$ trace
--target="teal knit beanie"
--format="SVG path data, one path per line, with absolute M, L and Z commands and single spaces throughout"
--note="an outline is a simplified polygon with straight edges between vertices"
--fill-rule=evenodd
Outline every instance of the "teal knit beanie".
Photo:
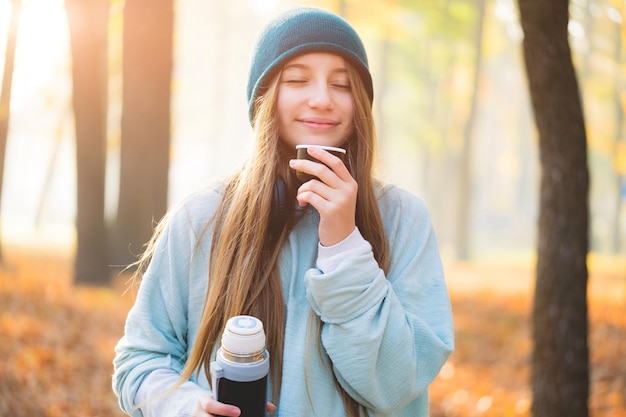
M 313 52 L 328 52 L 337 54 L 352 64 L 358 72 L 364 84 L 370 99 L 370 105 L 373 101 L 373 87 L 366 54 L 363 44 L 357 33 L 346 20 L 334 14 L 321 9 L 310 7 L 297 7 L 282 14 L 269 23 L 261 33 L 254 48 L 247 89 L 250 123 L 254 121 L 254 102 L 256 98 L 263 94 L 267 84 L 286 61 L 300 55 Z

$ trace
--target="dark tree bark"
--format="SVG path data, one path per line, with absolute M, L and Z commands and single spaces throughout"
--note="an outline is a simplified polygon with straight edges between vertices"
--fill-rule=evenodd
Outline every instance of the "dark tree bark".
M 2 84 L 0 92 L 0 203 L 2 200 L 2 189 L 4 173 L 5 159 L 9 125 L 10 108 L 15 54 L 18 30 L 21 12 L 21 0 L 13 0 L 12 3 L 11 11 L 5 56 Z M 1 244 L 0 247 L 0 263 L 3 263 L 3 254 Z
M 126 0 L 124 12 L 123 66 L 124 85 L 123 90 L 122 132 L 119 199 L 116 229 L 115 256 L 114 265 L 127 265 L 137 260 L 137 255 L 141 253 L 153 230 L 153 224 L 165 214 L 167 207 L 170 132 L 170 90 L 172 67 L 173 29 L 173 1 Z
M 69 26 L 72 57 L 73 104 L 75 120 L 77 176 L 77 215 L 76 220 L 77 246 L 74 281 L 79 284 L 108 284 L 110 280 L 110 272 L 108 266 L 106 228 L 104 215 L 105 195 L 106 137 L 108 68 L 107 48 L 109 0 L 65 0 Z
M 586 260 L 588 249 L 588 227 L 589 223 L 587 150 L 584 120 L 576 75 L 573 67 L 568 40 L 568 0 L 519 0 L 522 27 L 525 35 L 523 49 L 532 103 L 539 136 L 541 174 L 537 272 L 533 311 L 533 332 L 534 348 L 532 356 L 533 417 L 588 417 L 589 371 L 587 286 L 588 274 Z

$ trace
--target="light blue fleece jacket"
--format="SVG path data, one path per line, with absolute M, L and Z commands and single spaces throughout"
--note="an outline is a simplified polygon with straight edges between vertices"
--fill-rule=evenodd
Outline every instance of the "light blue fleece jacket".
M 379 193 L 379 204 L 385 228 L 391 247 L 391 261 L 387 277 L 377 265 L 370 246 L 356 229 L 344 242 L 329 248 L 320 247 L 318 239 L 319 215 L 309 208 L 290 235 L 281 253 L 280 266 L 286 310 L 285 341 L 281 392 L 275 417 L 346 416 L 343 404 L 334 384 L 331 367 L 344 389 L 367 409 L 370 416 L 428 417 L 428 387 L 453 350 L 453 325 L 450 304 L 435 236 L 427 209 L 420 199 L 394 186 L 386 186 Z M 124 411 L 136 417 L 160 417 L 191 416 L 200 395 L 211 392 L 204 373 L 164 396 L 162 392 L 176 382 L 196 338 L 207 290 L 208 262 L 212 230 L 204 231 L 221 199 L 219 187 L 194 194 L 172 212 L 139 288 L 136 301 L 128 316 L 124 335 L 117 345 L 114 363 L 113 387 Z M 307 325 L 311 308 L 321 317 L 323 356 L 319 355 L 315 338 L 307 335 Z

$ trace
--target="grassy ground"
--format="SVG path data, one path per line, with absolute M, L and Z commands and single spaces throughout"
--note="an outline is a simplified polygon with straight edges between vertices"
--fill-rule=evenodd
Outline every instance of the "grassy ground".
M 74 288 L 71 283 L 71 260 L 67 254 L 8 248 L 4 250 L 6 263 L 0 275 L 0 417 L 42 416 L 121 417 L 110 383 L 114 345 L 121 335 L 126 314 L 132 303 L 132 293 L 124 294 L 124 280 L 120 279 L 110 288 Z M 481 416 L 529 416 L 531 400 L 528 363 L 532 346 L 529 336 L 529 313 L 531 305 L 533 271 L 528 263 L 452 264 L 446 266 L 455 319 L 457 349 L 432 386 L 432 417 Z M 591 259 L 590 304 L 592 380 L 591 413 L 592 417 L 626 417 L 626 260 Z

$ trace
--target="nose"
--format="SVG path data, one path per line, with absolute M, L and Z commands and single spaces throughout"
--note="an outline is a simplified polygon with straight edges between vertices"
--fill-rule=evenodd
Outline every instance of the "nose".
M 311 94 L 309 100 L 309 105 L 314 108 L 332 108 L 333 102 L 330 87 L 326 82 L 319 82 L 312 85 L 311 90 Z

